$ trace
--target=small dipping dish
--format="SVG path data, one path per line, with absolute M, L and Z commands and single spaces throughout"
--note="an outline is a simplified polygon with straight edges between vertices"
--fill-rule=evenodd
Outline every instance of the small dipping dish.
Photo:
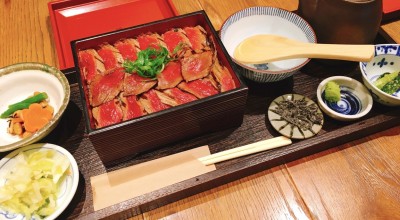
M 278 97 L 272 101 L 268 109 L 268 118 L 272 126 L 281 134 L 289 138 L 294 139 L 303 139 L 311 137 L 317 134 L 321 129 L 324 122 L 323 114 L 316 103 L 310 99 L 302 95 L 296 94 L 286 94 Z
M 341 76 L 333 76 L 328 78 L 327 78 L 320 83 L 317 89 L 317 95 L 318 103 L 320 107 L 326 114 L 334 119 L 341 121 L 350 121 L 358 119 L 364 116 L 371 110 L 373 102 L 372 98 L 369 92 L 364 85 L 356 80 L 349 77 Z M 331 81 L 332 81 L 339 85 L 340 89 L 341 97 L 340 101 L 336 102 L 330 102 L 325 99 L 325 88 L 326 84 Z

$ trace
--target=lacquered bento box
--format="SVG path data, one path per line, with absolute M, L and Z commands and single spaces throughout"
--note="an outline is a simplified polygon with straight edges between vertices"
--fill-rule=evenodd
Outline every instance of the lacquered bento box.
M 78 80 L 86 125 L 87 134 L 102 161 L 106 164 L 128 156 L 196 136 L 229 128 L 240 126 L 243 119 L 248 89 L 241 79 L 237 70 L 223 46 L 204 10 L 188 14 L 116 31 L 74 41 L 71 43 Z M 141 36 L 155 33 L 162 37 L 167 43 L 166 32 L 177 32 L 188 27 L 198 27 L 199 25 L 204 30 L 213 52 L 211 71 L 206 77 L 192 81 L 185 81 L 190 67 L 186 67 L 186 58 L 180 58 L 173 62 L 181 63 L 183 79 L 176 87 L 183 91 L 188 93 L 184 86 L 196 81 L 211 81 L 211 85 L 219 92 L 205 97 L 197 97 L 197 93 L 193 93 L 197 98 L 189 102 L 176 105 L 172 104 L 165 109 L 152 112 L 152 106 L 147 105 L 154 102 L 150 95 L 150 90 L 157 94 L 166 93 L 166 89 L 160 86 L 162 79 L 157 76 L 157 84 L 145 92 L 137 95 L 131 99 L 144 106 L 144 115 L 107 125 L 102 124 L 98 112 L 104 103 L 99 105 L 93 101 L 98 96 L 104 98 L 103 94 L 97 95 L 94 83 L 101 80 L 88 81 L 86 64 L 82 60 L 82 53 L 93 50 L 99 51 L 105 45 L 114 45 L 127 39 L 137 39 Z M 125 73 L 119 95 L 107 103 L 118 104 L 117 108 L 122 109 L 123 119 L 129 110 L 124 97 L 128 92 L 126 85 L 127 77 L 134 77 Z M 225 84 L 214 72 L 216 63 L 219 63 L 219 69 L 223 68 L 225 75 L 228 75 L 233 85 L 230 89 L 222 89 Z M 198 57 L 197 53 L 203 54 L 205 50 L 200 52 L 194 50 L 187 56 Z M 206 89 L 195 87 L 202 94 Z M 110 74 L 107 70 L 103 74 Z M 116 67 L 110 71 L 115 71 Z M 144 80 L 140 82 L 148 82 Z

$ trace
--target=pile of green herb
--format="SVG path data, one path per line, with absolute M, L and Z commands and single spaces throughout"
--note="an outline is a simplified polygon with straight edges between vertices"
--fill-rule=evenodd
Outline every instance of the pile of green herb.
M 164 47 L 160 47 L 160 49 L 158 50 L 154 48 L 148 48 L 139 52 L 138 55 L 137 60 L 133 61 L 127 60 L 122 64 L 124 68 L 127 73 L 131 73 L 135 72 L 139 75 L 143 77 L 150 78 L 155 78 L 157 74 L 161 72 L 164 68 L 167 63 L 171 60 L 169 56 L 168 50 Z
M 167 63 L 176 59 L 170 57 L 167 48 L 159 45 L 160 49 L 156 49 L 152 47 L 146 49 L 139 52 L 138 55 L 137 60 L 134 61 L 126 60 L 123 64 L 126 73 L 132 73 L 136 72 L 140 76 L 153 79 L 162 71 Z M 179 43 L 174 49 L 171 56 L 175 56 L 185 45 L 184 43 Z

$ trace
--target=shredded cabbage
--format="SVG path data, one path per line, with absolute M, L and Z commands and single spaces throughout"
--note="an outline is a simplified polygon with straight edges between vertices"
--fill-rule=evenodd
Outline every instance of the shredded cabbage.
M 35 151 L 31 153 L 23 152 L 19 153 L 15 158 L 15 167 L 5 176 L 6 180 L 4 186 L 0 188 L 0 206 L 4 209 L 14 213 L 20 213 L 24 215 L 26 219 L 31 219 L 32 216 L 39 219 L 50 215 L 56 210 L 57 204 L 56 205 L 57 195 L 59 190 L 60 180 L 65 176 L 70 165 L 68 158 L 63 155 L 59 154 L 52 150 L 44 150 L 40 151 Z

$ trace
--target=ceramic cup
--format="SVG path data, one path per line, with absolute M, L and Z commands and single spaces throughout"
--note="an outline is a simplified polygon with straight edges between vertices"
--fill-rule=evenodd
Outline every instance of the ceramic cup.
M 371 44 L 375 39 L 379 29 L 382 17 L 382 0 L 299 0 L 299 15 L 309 22 L 315 31 L 319 43 L 353 44 Z

